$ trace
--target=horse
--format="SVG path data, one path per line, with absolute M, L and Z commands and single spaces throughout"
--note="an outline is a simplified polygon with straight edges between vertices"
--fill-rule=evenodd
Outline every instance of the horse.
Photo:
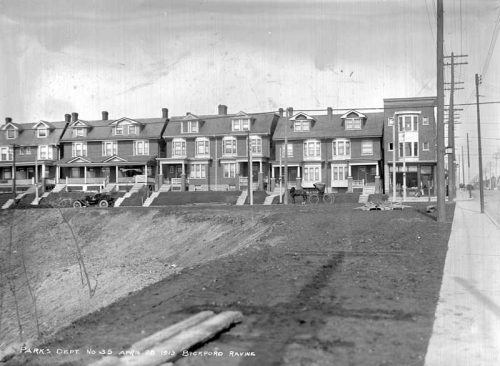
M 297 189 L 294 187 L 292 187 L 289 192 L 292 199 L 292 201 L 295 205 L 295 197 L 298 196 L 302 196 L 303 203 L 305 203 L 307 200 L 308 196 L 306 191 Z

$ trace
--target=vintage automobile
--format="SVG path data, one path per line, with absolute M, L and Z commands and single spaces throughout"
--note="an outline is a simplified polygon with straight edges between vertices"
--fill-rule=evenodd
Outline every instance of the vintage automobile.
M 72 205 L 76 208 L 81 207 L 95 206 L 104 207 L 112 206 L 114 202 L 114 198 L 108 194 L 98 193 L 93 196 L 85 196 L 85 198 L 74 201 Z

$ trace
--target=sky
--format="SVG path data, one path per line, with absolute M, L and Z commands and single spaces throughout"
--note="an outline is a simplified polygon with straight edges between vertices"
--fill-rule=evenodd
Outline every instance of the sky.
M 291 106 L 296 110 L 338 108 L 382 108 L 384 98 L 436 96 L 436 0 L 204 0 L 0 0 L 0 118 L 9 117 L 18 122 L 63 120 L 65 113 L 78 112 L 81 119 L 99 119 L 103 110 L 109 111 L 111 118 L 161 116 L 161 107 L 169 108 L 170 115 L 199 114 L 216 114 L 218 103 L 227 105 L 230 113 L 273 111 Z M 456 68 L 456 79 L 463 82 L 464 89 L 456 92 L 456 103 L 471 103 L 475 101 L 474 74 L 482 74 L 481 101 L 500 101 L 500 46 L 495 42 L 500 20 L 500 3 L 496 0 L 444 0 L 445 18 L 445 53 L 467 54 L 467 64 Z M 500 104 L 481 105 L 484 164 L 487 168 L 491 160 L 495 171 L 494 153 L 500 150 Z M 477 131 L 475 106 L 464 106 L 457 130 L 457 151 L 466 146 L 467 132 L 470 138 L 471 175 L 477 170 Z M 449 77 L 449 66 L 444 72 L 447 82 Z

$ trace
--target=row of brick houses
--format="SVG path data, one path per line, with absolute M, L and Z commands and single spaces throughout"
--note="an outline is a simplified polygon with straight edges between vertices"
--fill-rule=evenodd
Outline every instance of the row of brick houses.
M 434 186 L 436 164 L 435 131 L 435 97 L 412 98 L 384 99 L 384 111 L 368 112 L 353 110 L 335 113 L 331 107 L 321 114 L 294 112 L 293 108 L 281 109 L 276 113 L 245 113 L 228 114 L 227 106 L 219 105 L 216 115 L 197 115 L 190 113 L 169 118 L 167 109 L 163 109 L 160 118 L 129 118 L 109 119 L 106 111 L 99 120 L 80 119 L 77 113 L 66 115 L 64 121 L 57 122 L 15 123 L 8 117 L 0 129 L 0 185 L 10 186 L 15 171 L 17 186 L 33 184 L 35 173 L 46 182 L 80 189 L 124 188 L 134 184 L 147 184 L 158 187 L 165 185 L 173 190 L 240 190 L 247 186 L 251 170 L 253 189 L 274 190 L 287 159 L 289 181 L 291 186 L 310 188 L 317 182 L 326 183 L 328 191 L 341 192 L 370 188 L 375 192 L 391 192 L 392 186 L 393 153 L 396 149 L 396 185 L 403 185 L 403 159 L 406 165 L 407 188 L 414 189 Z M 248 149 L 252 151 L 252 167 L 249 166 Z

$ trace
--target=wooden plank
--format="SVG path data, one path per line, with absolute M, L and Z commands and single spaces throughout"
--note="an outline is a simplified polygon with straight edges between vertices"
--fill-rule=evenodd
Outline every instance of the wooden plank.
M 126 356 L 121 359 L 121 365 L 128 366 L 157 366 L 169 361 L 176 359 L 182 351 L 190 349 L 194 346 L 206 342 L 222 331 L 228 328 L 235 323 L 241 322 L 243 317 L 241 312 L 233 311 L 226 311 L 212 317 L 168 339 L 164 342 L 147 351 L 139 356 Z
M 128 350 L 136 352 L 142 352 L 153 347 L 159 343 L 164 341 L 180 332 L 189 328 L 206 320 L 214 315 L 214 311 L 203 311 L 188 318 L 169 327 L 155 333 L 150 336 L 143 339 L 133 344 Z

